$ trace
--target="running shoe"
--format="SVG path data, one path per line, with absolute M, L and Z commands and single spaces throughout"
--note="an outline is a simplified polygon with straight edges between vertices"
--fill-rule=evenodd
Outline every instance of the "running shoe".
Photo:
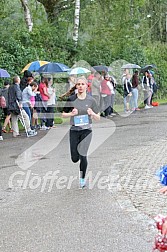
M 3 139 L 2 135 L 1 137 L 0 135 L 0 141 L 4 140 Z
M 40 129 L 41 130 L 49 130 L 50 128 L 45 126 L 44 124 Z
M 145 105 L 145 109 L 149 109 L 150 107 L 151 106 Z
M 28 136 L 31 137 L 38 135 L 37 134 L 37 132 L 35 132 L 32 130 L 28 132 Z
M 85 179 L 81 178 L 80 179 L 80 188 L 84 188 L 86 185 Z

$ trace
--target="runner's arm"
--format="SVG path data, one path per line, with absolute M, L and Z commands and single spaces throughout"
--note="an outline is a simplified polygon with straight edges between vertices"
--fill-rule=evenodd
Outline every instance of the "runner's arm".
M 62 114 L 63 119 L 64 118 L 68 118 L 72 116 L 74 116 L 78 114 L 78 110 L 76 108 L 72 108 L 74 109 L 70 112 L 68 112 L 68 113 L 63 111 Z
M 100 113 L 96 113 L 90 108 L 88 108 L 87 113 L 88 111 L 88 115 L 89 115 L 95 120 L 100 120 Z

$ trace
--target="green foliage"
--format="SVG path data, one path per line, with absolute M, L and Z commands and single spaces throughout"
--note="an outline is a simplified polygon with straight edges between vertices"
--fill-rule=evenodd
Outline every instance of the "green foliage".
M 57 124 L 62 124 L 63 123 L 63 119 L 59 117 L 55 117 L 57 118 L 54 118 L 54 123 Z
M 155 78 L 160 88 L 160 92 L 163 97 L 167 95 L 167 56 L 166 51 L 167 53 L 167 44 L 163 43 L 156 43 L 154 44 L 149 44 L 149 46 L 144 48 L 145 54 L 148 61 L 147 62 L 149 65 L 150 63 L 153 64 L 153 62 L 156 66 L 158 68 L 154 70 L 155 74 Z
M 0 34 L 1 38 L 0 45 L 0 67 L 8 70 L 11 75 L 19 74 L 25 65 L 34 60 L 46 60 L 50 61 L 61 62 L 69 66 L 80 60 L 86 60 L 91 66 L 101 64 L 110 65 L 117 60 L 123 60 L 143 66 L 146 64 L 153 64 L 157 65 L 157 70 L 155 70 L 155 77 L 158 81 L 160 85 L 160 93 L 164 96 L 166 95 L 167 85 L 166 81 L 167 77 L 167 51 L 165 27 L 165 14 L 167 10 L 166 0 L 155 1 L 147 0 L 133 0 L 129 1 L 115 0 L 97 0 L 91 1 L 89 0 L 81 1 L 79 36 L 78 46 L 76 47 L 72 39 L 74 14 L 74 4 L 71 0 L 67 1 L 68 7 L 60 11 L 56 8 L 58 1 L 54 1 L 55 5 L 54 8 L 45 8 L 51 2 L 45 1 L 45 6 L 38 3 L 43 1 L 30 0 L 29 5 L 34 25 L 32 33 L 29 33 L 25 25 L 24 14 L 20 0 L 3 0 L 1 4 L 0 16 L 1 20 L 0 27 Z M 56 18 L 49 24 L 48 16 L 52 16 L 55 14 Z M 63 91 L 58 88 L 58 92 Z
M 124 45 L 122 49 L 122 52 L 120 53 L 122 57 L 122 59 L 123 59 L 131 63 L 137 64 L 140 65 L 144 65 L 145 59 L 144 50 L 143 52 L 143 47 L 138 43 L 135 42 L 137 41 L 130 41 L 130 42 Z

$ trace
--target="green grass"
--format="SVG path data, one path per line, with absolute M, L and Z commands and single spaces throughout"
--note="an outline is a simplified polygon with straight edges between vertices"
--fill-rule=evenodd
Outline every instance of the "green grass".
M 55 117 L 54 119 L 54 123 L 57 124 L 62 124 L 64 120 L 62 119 L 64 118 L 59 117 Z
M 165 104 L 167 104 L 167 99 L 154 99 L 154 101 L 159 103 L 160 105 Z

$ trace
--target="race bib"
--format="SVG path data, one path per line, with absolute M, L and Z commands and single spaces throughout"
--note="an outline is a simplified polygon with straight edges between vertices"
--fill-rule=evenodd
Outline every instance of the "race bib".
M 89 124 L 89 120 L 88 115 L 80 115 L 78 116 L 74 116 L 74 125 L 77 126 L 81 126 Z

